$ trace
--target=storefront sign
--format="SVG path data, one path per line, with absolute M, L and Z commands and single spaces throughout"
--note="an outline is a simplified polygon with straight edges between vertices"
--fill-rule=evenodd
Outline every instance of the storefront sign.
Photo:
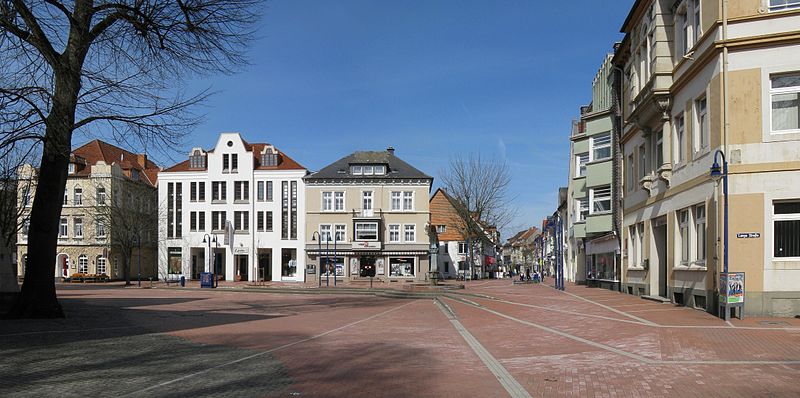
M 233 250 L 232 249 L 234 255 L 247 255 L 249 252 L 249 248 L 243 247 L 234 247 Z
M 355 250 L 380 250 L 381 248 L 381 242 L 375 241 L 358 241 L 360 242 L 356 242 L 352 243 L 352 249 Z
M 745 272 L 729 272 L 720 274 L 720 305 L 729 304 L 744 304 L 745 279 Z
M 761 236 L 759 232 L 751 232 L 747 233 L 737 233 L 737 238 L 745 238 L 743 239 L 750 238 L 760 238 L 760 236 Z

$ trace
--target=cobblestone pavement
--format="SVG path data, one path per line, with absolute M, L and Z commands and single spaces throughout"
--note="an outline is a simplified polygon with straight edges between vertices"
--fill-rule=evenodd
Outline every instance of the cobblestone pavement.
M 127 289 L 111 285 L 59 286 L 59 296 L 69 318 L 60 320 L 0 321 L 0 395 L 12 397 L 96 396 L 367 397 L 544 397 L 800 397 L 800 320 L 782 318 L 733 320 L 729 324 L 701 311 L 651 302 L 615 292 L 569 285 L 564 293 L 545 285 L 512 285 L 509 280 L 471 281 L 460 294 L 414 300 L 355 295 L 263 293 L 235 290 L 194 290 L 177 288 Z

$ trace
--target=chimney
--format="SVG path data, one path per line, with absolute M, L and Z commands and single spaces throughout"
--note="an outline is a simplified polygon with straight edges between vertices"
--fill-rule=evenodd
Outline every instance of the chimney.
M 393 146 L 390 146 L 386 149 L 389 154 L 394 155 L 395 149 Z
M 146 168 L 147 155 L 145 154 L 137 154 L 137 160 L 140 165 L 144 168 Z

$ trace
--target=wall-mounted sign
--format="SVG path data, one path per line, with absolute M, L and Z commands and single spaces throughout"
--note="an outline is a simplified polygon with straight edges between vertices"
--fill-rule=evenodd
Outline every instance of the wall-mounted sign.
M 355 250 L 380 250 L 381 248 L 381 242 L 375 241 L 360 241 L 358 242 L 353 242 L 352 245 L 352 249 Z
M 249 248 L 243 247 L 234 247 L 233 250 L 232 249 L 234 255 L 247 255 L 249 252 Z
M 729 304 L 744 304 L 745 279 L 745 272 L 729 272 L 720 274 L 720 305 Z
M 751 238 L 760 238 L 760 236 L 761 236 L 759 232 L 747 232 L 743 233 L 737 233 L 737 238 L 744 238 L 742 239 Z

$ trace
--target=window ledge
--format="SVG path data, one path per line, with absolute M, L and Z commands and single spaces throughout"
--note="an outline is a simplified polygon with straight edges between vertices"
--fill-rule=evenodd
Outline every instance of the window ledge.
M 213 200 L 212 199 L 211 204 L 227 204 L 227 201 L 225 200 Z
M 691 266 L 687 266 L 681 265 L 679 266 L 674 266 L 673 269 L 675 271 L 690 271 L 688 272 L 696 271 L 700 271 L 704 272 L 708 270 L 706 266 L 697 266 L 695 265 Z
M 249 200 L 234 200 L 233 204 L 249 204 Z
M 627 268 L 630 271 L 646 271 L 646 268 L 639 266 L 631 266 Z
M 587 218 L 589 217 L 596 216 L 611 215 L 613 211 L 609 210 L 607 211 L 591 213 L 587 216 Z
M 586 179 L 586 175 L 581 175 L 583 176 L 577 176 L 573 177 L 573 180 Z
M 608 158 L 597 159 L 586 163 L 587 166 L 611 161 L 612 159 L 612 157 L 608 157 Z

